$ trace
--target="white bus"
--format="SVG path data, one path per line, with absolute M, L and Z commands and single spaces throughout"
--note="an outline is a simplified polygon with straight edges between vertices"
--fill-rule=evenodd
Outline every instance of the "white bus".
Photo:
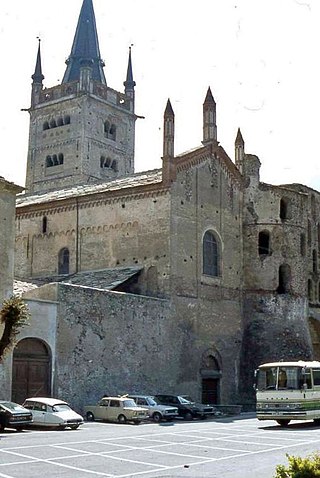
M 281 362 L 266 363 L 259 366 L 255 373 L 256 377 L 255 384 L 257 404 L 256 405 L 256 412 L 258 420 L 275 420 L 282 426 L 287 426 L 291 420 L 313 420 L 320 424 L 320 362 L 316 361 L 295 361 Z

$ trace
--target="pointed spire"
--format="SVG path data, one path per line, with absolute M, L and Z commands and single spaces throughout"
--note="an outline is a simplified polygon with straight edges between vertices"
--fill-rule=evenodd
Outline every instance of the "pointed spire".
M 33 81 L 33 83 L 42 84 L 44 77 L 42 73 L 41 58 L 40 43 L 41 41 L 39 37 L 38 39 L 38 49 L 36 63 L 34 74 L 31 77 Z
M 209 85 L 206 96 L 204 103 L 205 104 L 214 104 L 214 105 L 216 104 L 213 96 L 211 90 L 210 86 Z
M 245 154 L 245 144 L 239 127 L 238 129 L 235 141 L 235 164 L 238 169 L 242 174 L 243 172 Z
M 163 158 L 174 157 L 174 114 L 170 99 L 168 99 L 167 102 L 164 114 L 164 118 L 163 139 Z
M 235 141 L 235 146 L 244 146 L 244 141 L 239 127 L 238 129 Z
M 170 184 L 175 179 L 176 175 L 176 169 L 174 159 L 174 125 L 175 117 L 174 112 L 170 100 L 168 98 L 164 114 L 163 139 L 163 154 L 162 179 L 165 184 Z
M 132 65 L 131 50 L 132 44 L 129 48 L 129 54 L 127 72 L 126 81 L 124 81 L 125 90 L 126 94 L 128 90 L 133 90 L 136 85 L 136 83 L 133 79 Z
M 168 99 L 165 110 L 164 115 L 166 117 L 174 117 L 174 112 L 171 104 L 170 99 Z
M 83 0 L 82 6 L 78 21 L 70 56 L 66 62 L 67 66 L 62 82 L 63 83 L 67 83 L 73 81 L 78 81 L 80 78 L 80 68 L 83 66 L 92 66 L 92 79 L 101 83 L 106 84 L 105 76 L 103 71 L 104 63 L 101 58 L 100 54 L 95 17 L 92 0 Z
M 216 104 L 212 94 L 210 86 L 209 85 L 203 106 L 203 139 L 202 143 L 205 144 L 211 142 L 217 142 L 217 136 L 216 113 Z

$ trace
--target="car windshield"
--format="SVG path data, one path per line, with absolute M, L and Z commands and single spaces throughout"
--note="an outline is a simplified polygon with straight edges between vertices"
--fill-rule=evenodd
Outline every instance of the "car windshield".
M 52 407 L 52 411 L 54 412 L 58 412 L 69 411 L 71 410 L 70 406 L 66 404 L 58 404 L 60 403 L 56 404 Z
M 155 401 L 154 397 L 147 397 L 147 402 L 150 406 L 154 406 L 158 404 L 156 400 Z
M 16 403 L 12 402 L 9 402 L 5 401 L 7 402 L 2 402 L 0 403 L 0 407 L 3 407 L 12 411 L 16 410 L 17 411 L 23 411 L 24 409 L 25 408 Z
M 124 400 L 123 405 L 125 407 L 137 407 L 137 406 L 134 400 L 132 399 L 127 399 L 129 400 Z
M 187 396 L 180 396 L 178 397 L 181 404 L 187 404 L 194 403 L 194 402 L 191 397 Z

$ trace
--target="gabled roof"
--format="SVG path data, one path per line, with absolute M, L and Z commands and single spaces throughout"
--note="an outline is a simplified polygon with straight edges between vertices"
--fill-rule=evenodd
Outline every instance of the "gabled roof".
M 101 58 L 100 53 L 95 17 L 92 0 L 83 0 L 83 2 L 73 42 L 71 53 L 66 63 L 67 67 L 63 78 L 62 83 L 66 83 L 79 80 L 80 76 L 80 68 L 85 65 L 92 67 L 92 79 L 101 83 L 106 84 L 105 76 L 103 71 L 104 63 Z

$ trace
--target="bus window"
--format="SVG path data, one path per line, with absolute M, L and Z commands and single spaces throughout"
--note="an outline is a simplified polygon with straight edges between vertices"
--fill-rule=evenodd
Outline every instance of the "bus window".
M 287 374 L 285 369 L 281 368 L 279 368 L 278 383 L 278 388 L 287 388 Z
M 308 368 L 306 368 L 305 371 L 304 378 L 304 382 L 307 386 L 307 389 L 312 389 L 311 372 L 312 371 Z
M 314 386 L 319 386 L 320 384 L 320 369 L 313 369 L 313 382 Z

